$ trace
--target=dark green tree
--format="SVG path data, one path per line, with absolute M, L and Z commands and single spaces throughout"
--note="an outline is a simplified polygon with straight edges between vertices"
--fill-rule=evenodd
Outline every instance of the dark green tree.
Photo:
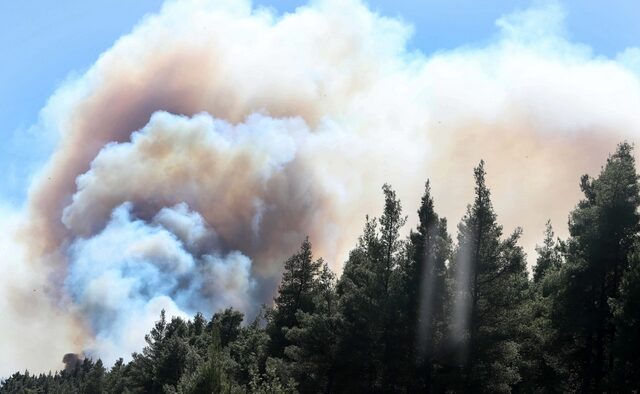
M 446 219 L 438 217 L 435 211 L 430 185 L 427 180 L 418 213 L 419 222 L 416 230 L 410 231 L 407 253 L 408 257 L 400 267 L 401 280 L 398 291 L 403 309 L 402 319 L 396 322 L 402 332 L 398 339 L 397 344 L 402 350 L 404 363 L 407 372 L 414 371 L 405 376 L 407 389 L 411 391 L 439 391 L 440 387 L 434 375 L 443 368 L 445 354 L 444 341 L 447 329 L 447 314 L 448 295 L 446 262 L 450 258 L 451 248 L 451 239 L 447 231 Z
M 240 388 L 236 386 L 227 374 L 224 367 L 224 361 L 225 355 L 222 353 L 219 329 L 216 325 L 211 331 L 211 342 L 207 359 L 196 367 L 195 371 L 183 374 L 177 385 L 177 393 L 182 394 L 206 394 L 215 393 L 224 394 L 241 393 Z
M 324 262 L 322 270 L 318 279 L 318 290 L 314 299 L 314 313 L 298 311 L 297 318 L 300 324 L 287 330 L 286 337 L 293 344 L 286 348 L 285 353 L 293 362 L 294 375 L 298 383 L 298 390 L 304 393 L 333 392 L 337 365 L 337 347 L 340 331 L 341 318 L 338 312 L 338 300 L 335 287 L 335 275 Z
M 406 319 L 405 312 L 402 307 L 402 295 L 405 291 L 400 268 L 406 260 L 404 241 L 400 237 L 400 230 L 406 222 L 407 217 L 402 215 L 402 205 L 390 185 L 386 184 L 382 187 L 385 201 L 383 213 L 379 219 L 379 240 L 382 253 L 375 262 L 374 269 L 378 290 L 378 303 L 381 308 L 382 325 L 380 329 L 381 339 L 381 356 L 378 361 L 381 374 L 380 386 L 385 390 L 398 390 L 403 386 L 402 378 L 407 370 L 400 360 L 407 357 L 407 353 L 396 344 L 396 338 L 403 334 L 402 328 L 398 323 Z
M 610 156 L 598 177 L 594 179 L 584 174 L 581 180 L 581 187 L 584 197 L 570 214 L 569 223 L 570 238 L 567 243 L 566 260 L 562 270 L 562 284 L 555 295 L 552 315 L 558 335 L 558 347 L 570 372 L 567 378 L 575 387 L 580 387 L 582 392 L 598 392 L 614 390 L 616 384 L 613 373 L 617 357 L 614 344 L 618 335 L 611 306 L 619 299 L 623 274 L 628 270 L 632 250 L 637 237 L 639 222 L 638 207 L 640 203 L 639 185 L 631 145 L 624 143 L 619 145 L 616 152 Z
M 165 311 L 162 309 L 160 318 L 155 324 L 150 333 L 145 336 L 146 346 L 141 353 L 133 353 L 132 356 L 130 380 L 130 384 L 133 392 L 159 393 L 162 387 L 157 384 L 155 377 L 155 364 L 160 357 L 162 357 L 167 324 Z
M 232 308 L 228 308 L 223 311 L 214 314 L 212 319 L 208 326 L 208 331 L 217 328 L 220 340 L 220 346 L 223 347 L 236 340 L 240 334 L 241 328 L 241 324 L 245 316 L 240 312 Z
M 400 282 L 397 271 L 404 256 L 404 245 L 400 237 L 399 231 L 406 221 L 402 214 L 401 204 L 391 186 L 384 184 L 383 189 L 385 201 L 383 214 L 378 221 L 367 218 L 363 235 L 359 239 L 358 245 L 350 254 L 337 288 L 341 302 L 340 312 L 344 318 L 339 358 L 345 365 L 339 369 L 342 383 L 356 391 L 395 390 L 400 382 L 399 363 L 395 362 L 402 350 L 394 346 L 394 340 L 398 332 L 395 325 L 401 312 L 394 293 Z
M 314 300 L 316 289 L 316 280 L 319 275 L 322 264 L 321 260 L 313 260 L 311 243 L 307 237 L 298 251 L 285 262 L 282 279 L 275 302 L 274 307 L 267 316 L 268 321 L 267 332 L 270 338 L 269 353 L 272 357 L 283 358 L 285 347 L 290 344 L 285 335 L 285 330 L 298 325 L 297 312 L 312 312 L 314 307 Z
M 260 373 L 255 369 L 252 370 L 252 378 L 248 386 L 248 392 L 255 394 L 296 394 L 297 392 L 294 380 L 288 380 L 287 382 L 283 382 L 277 371 L 277 367 L 275 364 L 279 363 L 278 359 L 271 358 L 267 360 L 264 373 Z
M 113 394 L 124 393 L 127 384 L 128 366 L 124 362 L 122 358 L 119 358 L 111 368 L 109 372 L 105 378 L 105 392 L 109 394 Z
M 246 387 L 250 382 L 254 373 L 264 371 L 268 356 L 269 336 L 262 327 L 264 326 L 264 318 L 262 310 L 254 319 L 251 323 L 241 329 L 237 339 L 228 345 L 231 362 L 230 370 L 232 371 L 234 380 L 240 385 Z
M 554 238 L 554 232 L 550 221 L 547 221 L 545 229 L 543 245 L 541 246 L 536 246 L 536 251 L 538 255 L 535 267 L 534 266 L 533 281 L 538 284 L 544 277 L 547 272 L 551 270 L 556 270 L 560 268 L 562 261 L 562 259 Z
M 512 387 L 520 380 L 519 349 L 517 342 L 522 321 L 521 308 L 525 299 L 528 285 L 525 254 L 517 244 L 520 234 L 519 228 L 505 240 L 501 240 L 502 228 L 497 222 L 490 198 L 490 192 L 486 185 L 484 165 L 483 161 L 474 169 L 475 183 L 475 199 L 458 227 L 458 247 L 453 268 L 456 282 L 453 322 L 453 337 L 459 348 L 459 360 L 466 390 L 488 392 L 510 392 Z
M 104 380 L 105 376 L 105 369 L 101 360 L 99 358 L 93 365 L 88 373 L 86 378 L 86 382 L 84 386 L 84 394 L 101 394 L 104 392 L 105 388 Z
M 159 320 L 145 338 L 147 345 L 140 354 L 134 352 L 130 375 L 132 392 L 161 393 L 165 390 L 165 386 L 175 387 L 185 367 L 188 351 L 188 345 L 184 338 L 188 331 L 187 326 L 181 318 L 174 318 L 167 323 L 164 309 L 162 310 Z
M 373 265 L 381 250 L 377 234 L 377 222 L 367 216 L 363 233 L 359 238 L 357 247 L 351 251 L 344 267 L 342 275 L 337 284 L 337 292 L 339 299 L 339 312 L 343 317 L 343 323 L 340 329 L 338 354 L 337 383 L 343 391 L 364 392 L 370 392 L 374 389 L 379 372 L 374 358 L 379 352 L 379 327 L 381 326 L 379 302 L 375 291 L 376 277 Z
M 527 323 L 522 330 L 522 335 L 519 341 L 522 360 L 520 374 L 522 378 L 514 391 L 530 393 L 562 393 L 568 391 L 568 386 L 564 384 L 564 370 L 561 363 L 561 358 L 556 354 L 554 340 L 556 333 L 551 321 L 551 314 L 552 296 L 559 283 L 559 272 L 562 264 L 561 245 L 556 243 L 550 221 L 547 221 L 542 246 L 535 246 L 538 255 L 533 272 L 533 282 L 530 287 L 527 300 L 522 311 Z
M 639 330 L 640 324 L 640 255 L 637 245 L 629 261 L 630 265 L 624 273 L 621 284 L 619 298 L 612 301 L 616 333 L 613 351 L 616 355 L 613 379 L 616 391 L 631 391 L 640 392 L 640 334 Z

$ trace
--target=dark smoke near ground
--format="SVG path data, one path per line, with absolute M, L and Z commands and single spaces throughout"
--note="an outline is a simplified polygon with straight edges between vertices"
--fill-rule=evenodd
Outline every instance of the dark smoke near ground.
M 71 372 L 75 369 L 81 364 L 83 359 L 80 355 L 73 353 L 68 353 L 63 356 L 62 361 L 64 364 L 64 371 L 67 372 Z

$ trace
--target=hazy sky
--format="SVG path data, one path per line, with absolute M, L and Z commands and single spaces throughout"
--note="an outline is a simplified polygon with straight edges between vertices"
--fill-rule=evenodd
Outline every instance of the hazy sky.
M 69 77 L 83 72 L 122 35 L 130 31 L 145 14 L 159 10 L 162 1 L 149 0 L 99 0 L 87 2 L 64 0 L 50 2 L 23 0 L 0 2 L 0 129 L 0 173 L 4 174 L 0 186 L 0 202 L 21 205 L 24 200 L 30 174 L 42 164 L 51 152 L 55 136 L 46 136 L 31 127 L 37 122 L 39 111 L 56 88 Z M 494 22 L 502 15 L 541 3 L 537 1 L 515 0 L 460 1 L 440 0 L 369 0 L 370 7 L 382 14 L 400 18 L 414 26 L 414 34 L 409 43 L 410 47 L 428 54 L 442 50 L 484 44 L 498 33 Z M 574 42 L 583 43 L 592 48 L 596 55 L 614 57 L 626 48 L 640 45 L 640 25 L 637 18 L 640 13 L 640 2 L 632 0 L 580 0 L 559 2 L 567 13 L 565 20 L 566 36 Z M 253 3 L 275 8 L 279 12 L 288 12 L 307 2 L 295 0 L 261 0 Z

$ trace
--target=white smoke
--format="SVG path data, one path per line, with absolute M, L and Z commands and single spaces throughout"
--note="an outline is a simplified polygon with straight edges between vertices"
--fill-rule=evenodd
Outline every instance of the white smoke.
M 190 212 L 184 203 L 172 208 L 163 208 L 149 224 L 131 217 L 131 203 L 125 203 L 114 209 L 111 219 L 102 231 L 89 239 L 78 239 L 69 247 L 70 259 L 69 272 L 65 284 L 73 302 L 81 315 L 86 317 L 95 336 L 95 342 L 85 350 L 91 355 L 101 356 L 107 364 L 142 348 L 147 328 L 158 316 L 163 307 L 169 315 L 189 317 L 199 311 L 214 311 L 230 306 L 243 310 L 251 309 L 253 305 L 247 305 L 255 284 L 250 273 L 251 261 L 237 250 L 224 255 L 207 254 L 204 250 L 217 250 L 203 247 L 208 244 L 215 244 L 215 233 L 209 229 L 197 213 Z

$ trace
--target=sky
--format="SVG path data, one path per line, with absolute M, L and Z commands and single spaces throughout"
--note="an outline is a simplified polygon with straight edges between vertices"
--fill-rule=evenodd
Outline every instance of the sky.
M 99 0 L 88 2 L 65 0 L 44 3 L 37 0 L 0 2 L 0 123 L 0 172 L 4 178 L 0 183 L 0 203 L 18 206 L 23 204 L 31 177 L 47 159 L 58 138 L 37 129 L 38 114 L 54 91 L 65 81 L 84 72 L 108 48 L 121 36 L 129 32 L 144 15 L 160 10 L 161 2 L 152 0 Z M 414 1 L 410 0 L 369 0 L 370 9 L 383 15 L 398 18 L 413 26 L 413 34 L 408 43 L 409 49 L 429 54 L 461 47 L 481 46 L 497 34 L 496 20 L 505 14 L 545 3 L 538 1 L 516 0 L 459 1 L 439 0 Z M 636 21 L 640 12 L 640 2 L 631 0 L 578 0 L 558 2 L 566 12 L 564 29 L 567 38 L 590 47 L 596 56 L 614 57 L 626 48 L 640 45 L 640 24 Z M 258 0 L 254 4 L 274 9 L 279 13 L 291 12 L 305 1 L 294 0 Z

